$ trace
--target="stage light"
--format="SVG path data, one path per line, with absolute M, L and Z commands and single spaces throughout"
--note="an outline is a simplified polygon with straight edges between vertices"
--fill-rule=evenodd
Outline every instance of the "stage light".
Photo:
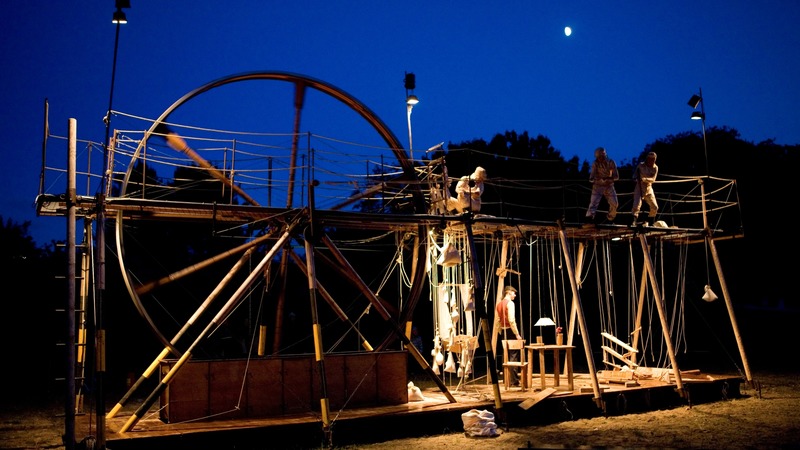
M 404 85 L 406 92 L 407 118 L 409 145 L 409 152 L 410 158 L 413 163 L 413 146 L 412 127 L 411 116 L 413 107 L 419 103 L 419 100 L 417 96 L 412 93 L 415 88 L 415 74 L 406 72 L 404 79 Z
M 117 11 L 115 11 L 113 15 L 112 22 L 114 24 L 125 24 L 127 23 L 127 19 L 125 14 L 121 9 L 117 9 Z
M 710 174 L 709 170 L 707 146 L 706 130 L 705 121 L 706 117 L 704 109 L 704 101 L 701 87 L 698 94 L 693 94 L 687 103 L 695 110 L 700 105 L 700 111 L 694 110 L 690 117 L 693 120 L 700 120 L 702 124 L 702 132 L 704 152 L 706 177 Z

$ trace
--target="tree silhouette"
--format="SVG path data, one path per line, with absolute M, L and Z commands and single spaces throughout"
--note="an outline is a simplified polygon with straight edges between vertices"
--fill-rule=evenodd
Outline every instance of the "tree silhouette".
M 7 326 L 0 327 L 0 338 L 6 343 L 4 368 L 0 380 L 5 386 L 14 386 L 4 394 L 4 400 L 12 401 L 20 399 L 37 401 L 52 397 L 53 393 L 62 386 L 56 382 L 57 377 L 63 377 L 66 365 L 62 346 L 67 327 L 67 320 L 62 311 L 66 306 L 67 287 L 63 278 L 66 273 L 66 263 L 65 252 L 52 243 L 39 247 L 29 233 L 30 222 L 18 223 L 9 218 L 5 220 L 0 215 L 0 272 L 7 290 L 4 305 L 4 315 L 8 322 Z

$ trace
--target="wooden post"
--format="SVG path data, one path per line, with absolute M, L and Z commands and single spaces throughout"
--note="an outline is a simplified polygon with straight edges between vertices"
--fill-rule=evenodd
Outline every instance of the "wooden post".
M 721 264 L 713 238 L 708 238 L 708 244 L 712 254 L 723 295 L 726 305 L 737 344 L 739 350 L 748 384 L 753 385 L 753 380 L 749 365 L 741 337 L 727 286 L 722 270 Z
M 575 271 L 569 251 L 568 245 L 563 227 L 559 229 L 559 235 L 571 286 L 573 297 L 573 303 L 572 307 L 575 311 L 578 324 L 580 328 L 583 340 L 583 343 L 593 389 L 595 404 L 605 412 L 604 403 L 600 392 L 598 379 L 593 359 L 589 337 L 584 314 L 581 303 Z M 567 345 L 572 345 L 570 341 Z
M 643 252 L 643 257 L 646 270 L 649 276 L 662 329 L 662 333 L 666 342 L 668 354 L 671 362 L 678 392 L 682 397 L 686 398 L 686 393 L 683 387 L 682 379 L 679 368 L 670 334 L 670 329 L 667 320 L 664 306 L 656 276 L 650 256 L 648 244 L 644 233 L 640 233 L 639 236 Z

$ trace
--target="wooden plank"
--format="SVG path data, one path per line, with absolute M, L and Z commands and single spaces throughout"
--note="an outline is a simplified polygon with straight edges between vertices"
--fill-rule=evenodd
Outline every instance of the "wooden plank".
M 246 377 L 247 360 L 224 360 L 217 362 L 209 363 L 208 392 L 209 397 L 208 402 L 210 415 L 223 415 L 227 420 L 246 417 L 247 401 L 247 392 L 244 388 Z
M 580 393 L 593 393 L 594 391 L 593 387 L 591 386 L 581 386 L 579 390 Z M 598 388 L 601 393 L 608 389 L 608 386 L 601 386 Z
M 351 406 L 358 406 L 375 405 L 378 394 L 378 387 L 379 385 L 375 368 L 377 366 L 375 353 L 366 353 L 364 354 L 358 354 L 348 357 L 345 369 L 345 392 Z
M 283 379 L 282 360 L 277 358 L 252 359 L 248 370 L 247 391 L 247 417 L 260 417 L 278 414 L 282 411 L 283 391 Z
M 537 393 L 532 397 L 523 401 L 519 405 L 520 408 L 527 410 L 534 405 L 544 399 L 558 391 L 554 388 L 547 388 Z
M 315 373 L 311 365 L 317 363 L 307 356 L 293 356 L 283 358 L 283 371 L 282 375 L 283 383 L 283 405 L 285 413 L 297 413 L 318 410 L 318 402 L 313 401 L 314 383 L 318 384 L 318 380 L 314 380 Z
M 339 409 L 344 406 L 346 399 L 346 387 L 345 376 L 346 357 L 342 354 L 330 354 L 324 356 L 324 365 L 327 397 L 329 402 L 329 408 L 334 409 Z M 320 382 L 319 364 L 315 360 L 312 364 L 314 374 L 312 378 L 313 402 L 314 411 L 318 411 L 320 407 L 319 402 L 323 395 Z
M 375 373 L 376 379 L 381 381 L 377 384 L 377 390 L 376 405 L 391 405 L 408 403 L 408 391 L 407 387 L 408 379 L 408 370 L 407 368 L 408 360 L 406 352 L 381 352 L 374 354 L 377 360 Z
M 634 367 L 632 368 L 638 367 L 638 365 L 625 357 L 614 350 L 607 346 L 603 345 L 601 348 L 619 359 L 630 367 Z
M 208 416 L 210 412 L 210 397 L 209 386 L 210 368 L 208 362 L 200 362 L 190 361 L 181 367 L 175 375 L 167 389 L 161 396 L 162 408 L 161 418 L 166 422 L 178 422 L 197 419 Z M 176 361 L 171 360 L 161 364 L 162 378 L 172 369 Z
M 626 381 L 633 380 L 634 376 L 634 372 L 630 371 L 617 370 L 615 371 L 602 370 L 598 372 L 598 378 L 604 379 L 608 382 L 617 382 L 622 383 Z
M 633 353 L 639 353 L 636 349 L 612 335 L 606 332 L 602 332 L 601 335 L 614 342 L 624 348 Z

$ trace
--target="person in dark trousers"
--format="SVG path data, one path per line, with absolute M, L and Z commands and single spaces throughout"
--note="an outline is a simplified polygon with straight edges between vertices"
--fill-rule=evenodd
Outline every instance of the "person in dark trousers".
M 512 286 L 506 286 L 504 289 L 504 298 L 496 305 L 494 329 L 498 331 L 501 339 L 512 339 L 512 334 L 514 339 L 522 339 L 518 329 L 515 317 L 515 305 L 514 301 L 518 291 Z M 515 369 L 510 372 L 510 384 L 513 386 L 519 386 L 519 374 Z M 518 361 L 519 356 L 517 352 L 513 352 L 509 354 L 509 361 Z

